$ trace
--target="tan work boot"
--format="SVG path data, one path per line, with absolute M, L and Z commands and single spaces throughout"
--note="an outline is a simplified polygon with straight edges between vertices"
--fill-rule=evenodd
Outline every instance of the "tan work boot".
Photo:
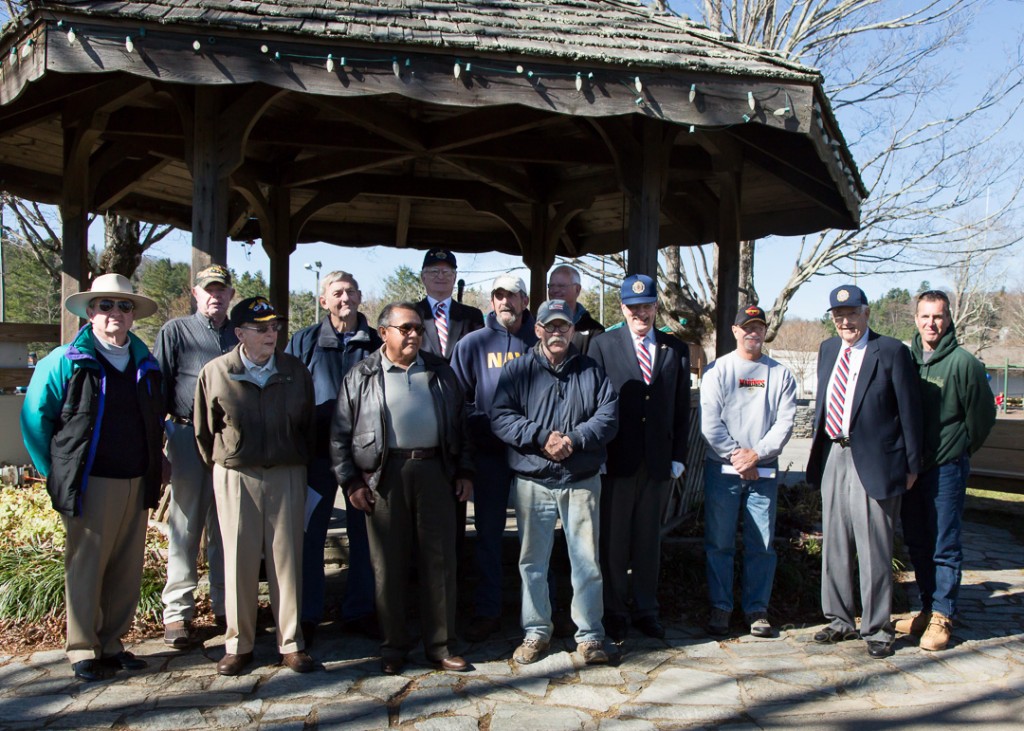
M 913 617 L 899 620 L 895 623 L 894 628 L 897 633 L 902 634 L 909 634 L 920 637 L 924 634 L 928 626 L 931 616 L 931 612 L 921 612 Z
M 946 648 L 950 640 L 952 623 L 950 618 L 937 611 L 933 611 L 927 628 L 919 643 L 920 648 L 927 651 L 939 651 Z

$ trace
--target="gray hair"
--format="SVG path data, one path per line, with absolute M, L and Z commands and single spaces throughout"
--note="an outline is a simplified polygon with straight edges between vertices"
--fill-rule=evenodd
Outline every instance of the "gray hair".
M 378 328 L 386 327 L 391 324 L 391 315 L 394 310 L 402 309 L 411 311 L 415 313 L 420 317 L 415 304 L 408 301 L 400 301 L 398 302 L 392 302 L 386 305 L 381 311 L 378 317 L 377 324 Z
M 565 272 L 569 273 L 573 284 L 582 286 L 581 276 L 578 270 L 571 266 L 566 264 L 555 267 L 550 273 L 549 276 L 559 272 Z
M 335 270 L 327 274 L 321 279 L 320 296 L 325 296 L 330 285 L 338 281 L 345 281 L 350 282 L 358 291 L 359 287 L 358 283 L 352 274 L 341 270 Z

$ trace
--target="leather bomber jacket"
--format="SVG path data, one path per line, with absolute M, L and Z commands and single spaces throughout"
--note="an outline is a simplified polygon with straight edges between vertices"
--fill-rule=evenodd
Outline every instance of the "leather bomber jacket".
M 383 385 L 382 350 L 377 350 L 352 368 L 344 379 L 331 427 L 330 450 L 332 469 L 338 482 L 348 493 L 364 484 L 376 492 L 387 457 L 387 437 Z M 435 412 L 442 421 L 439 425 L 440 449 L 445 471 L 450 480 L 472 477 L 474 473 L 473 446 L 467 430 L 465 399 L 453 371 L 444 359 L 421 350 L 419 354 L 427 371 L 431 374 L 429 388 L 433 397 Z

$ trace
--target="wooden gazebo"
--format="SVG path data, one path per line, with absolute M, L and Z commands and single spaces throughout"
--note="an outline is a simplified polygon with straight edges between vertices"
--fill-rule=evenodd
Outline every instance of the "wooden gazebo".
M 112 211 L 193 231 L 193 267 L 226 259 L 226 238 L 260 238 L 270 257 L 272 298 L 287 302 L 288 258 L 298 242 L 323 241 L 349 246 L 446 247 L 465 252 L 500 251 L 521 256 L 533 273 L 532 300 L 543 299 L 543 277 L 555 257 L 628 250 L 629 271 L 655 273 L 658 246 L 717 243 L 719 250 L 719 330 L 736 315 L 739 240 L 857 226 L 864 189 L 824 95 L 821 74 L 630 0 L 515 1 L 302 0 L 37 0 L 0 35 L 0 187 L 24 198 L 60 205 L 63 219 L 64 294 L 81 290 L 85 268 L 87 213 Z

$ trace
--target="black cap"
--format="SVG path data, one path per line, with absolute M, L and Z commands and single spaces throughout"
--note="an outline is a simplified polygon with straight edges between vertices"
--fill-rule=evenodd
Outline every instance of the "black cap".
M 830 310 L 840 307 L 856 307 L 869 304 L 866 294 L 858 286 L 851 284 L 846 284 L 838 287 L 830 293 Z
M 258 296 L 242 300 L 232 308 L 229 319 L 233 327 L 240 327 L 247 323 L 262 323 L 286 319 L 279 315 L 266 297 Z
M 755 305 L 751 305 L 740 311 L 735 320 L 735 325 L 742 327 L 752 322 L 759 322 L 767 326 L 767 319 L 764 310 Z
M 426 268 L 429 266 L 440 263 L 447 264 L 457 269 L 457 264 L 455 255 L 451 251 L 435 248 L 427 251 L 424 258 L 423 264 L 421 268 Z

